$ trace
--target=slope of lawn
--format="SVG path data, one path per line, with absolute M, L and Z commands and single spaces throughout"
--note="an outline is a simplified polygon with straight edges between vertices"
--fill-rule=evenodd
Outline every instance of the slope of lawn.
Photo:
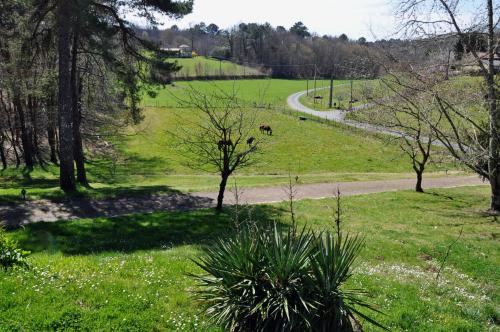
M 241 65 L 228 61 L 220 61 L 210 58 L 199 56 L 192 58 L 180 58 L 175 60 L 182 68 L 177 72 L 173 74 L 174 80 L 175 78 L 196 77 L 200 78 L 203 77 L 229 77 L 240 76 L 244 77 L 249 76 L 264 75 L 259 70 L 251 67 Z
M 172 85 L 157 88 L 157 94 L 155 98 L 144 95 L 141 105 L 145 107 L 177 107 L 188 98 L 187 92 L 191 88 L 208 93 L 219 90 L 229 92 L 234 91 L 246 106 L 271 107 L 286 106 L 287 97 L 295 92 L 306 90 L 306 80 L 295 80 L 273 79 L 268 79 L 244 80 L 202 81 L 176 82 Z M 345 81 L 335 81 L 340 84 Z M 330 81 L 323 81 L 325 85 Z
M 485 91 L 481 77 L 461 76 L 450 77 L 450 80 L 441 82 L 436 88 L 445 99 L 451 101 L 464 114 L 466 114 L 477 123 L 486 123 L 488 120 L 484 105 L 480 104 L 485 101 L 480 97 L 482 94 L 478 95 L 478 91 Z M 371 123 L 381 125 L 385 123 L 391 122 L 391 115 L 386 112 L 379 106 L 375 106 L 366 109 L 350 112 L 346 115 L 347 119 L 365 123 Z M 371 88 L 374 93 L 375 98 L 379 98 L 387 88 L 383 87 L 383 84 L 373 81 Z M 409 123 L 415 122 L 415 119 L 408 115 L 403 114 L 399 114 L 398 118 Z M 450 126 L 445 121 L 441 121 L 441 125 L 445 128 Z M 457 124 L 462 121 L 457 115 L 456 117 Z M 433 101 L 427 98 L 429 105 L 432 105 Z M 464 107 L 468 111 L 464 112 Z M 452 112 L 451 117 L 455 116 Z M 436 118 L 438 113 L 436 109 Z M 424 96 L 422 100 L 426 100 Z
M 351 97 L 351 85 L 349 80 L 334 80 L 333 97 L 332 99 L 333 105 L 332 109 L 340 109 L 345 110 L 349 109 L 349 106 L 356 107 L 368 103 L 367 96 L 372 90 L 377 88 L 379 84 L 377 80 L 353 80 L 352 87 L 352 104 L 350 103 Z M 329 110 L 330 81 L 318 81 L 316 85 L 318 90 L 314 93 L 312 90 L 308 95 L 304 95 L 299 99 L 302 104 L 312 109 L 319 110 Z M 313 89 L 311 81 L 308 88 Z
M 388 144 L 379 137 L 338 125 L 332 126 L 311 121 L 301 121 L 296 117 L 277 110 L 258 110 L 254 136 L 266 138 L 266 142 L 262 149 L 258 164 L 241 171 L 245 174 L 286 174 L 288 170 L 300 174 L 334 172 L 410 172 L 411 168 L 397 146 Z M 137 158 L 144 161 L 147 171 L 160 171 L 180 173 L 194 173 L 191 169 L 183 164 L 189 161 L 190 156 L 178 152 L 181 140 L 168 133 L 177 133 L 177 128 L 182 127 L 189 130 L 197 130 L 190 122 L 202 121 L 199 117 L 199 111 L 191 109 L 150 108 L 145 111 L 145 121 L 118 144 L 119 148 L 123 155 Z M 273 136 L 268 136 L 258 132 L 258 123 L 268 123 L 273 129 Z
M 193 128 L 192 122 L 200 121 L 198 111 L 183 107 L 179 100 L 186 100 L 189 87 L 207 92 L 219 89 L 230 91 L 234 89 L 243 103 L 256 112 L 257 120 L 255 136 L 262 137 L 258 130 L 259 123 L 268 123 L 273 129 L 273 135 L 269 136 L 256 165 L 235 174 L 239 185 L 243 187 L 286 184 L 288 173 L 300 175 L 303 182 L 352 181 L 403 178 L 413 177 L 410 164 L 397 145 L 388 143 L 386 138 L 341 125 L 320 123 L 314 118 L 299 122 L 299 114 L 288 111 L 285 105 L 287 96 L 303 89 L 306 81 L 280 80 L 262 80 L 221 81 L 211 82 L 184 82 L 158 90 L 157 98 L 144 97 L 144 119 L 141 124 L 129 128 L 125 135 L 108 140 L 115 148 L 114 152 L 97 155 L 88 155 L 87 166 L 91 183 L 93 189 L 79 188 L 79 194 L 100 197 L 169 192 L 173 189 L 187 191 L 216 190 L 219 179 L 217 175 L 195 171 L 185 165 L 191 157 L 179 149 L 179 141 L 174 136 L 180 127 Z M 0 173 L 0 196 L 4 199 L 18 199 L 21 188 L 27 188 L 29 198 L 50 197 L 60 197 L 64 195 L 58 188 L 57 167 L 47 166 L 45 170 L 37 169 L 31 173 L 10 169 Z M 429 173 L 442 172 L 451 165 L 429 167 Z
M 209 323 L 192 297 L 196 285 L 188 274 L 201 273 L 191 260 L 201 256 L 203 246 L 211 244 L 214 237 L 231 235 L 231 213 L 218 214 L 210 210 L 190 212 L 146 214 L 107 219 L 103 218 L 65 222 L 33 224 L 7 234 L 33 253 L 30 259 L 31 269 L 24 271 L 0 271 L 0 326 L 7 331 L 69 330 L 185 331 L 222 331 Z M 436 190 L 421 194 L 407 191 L 344 197 L 342 227 L 350 233 L 358 233 L 366 237 L 366 246 L 355 266 L 355 273 L 348 286 L 367 288 L 374 297 L 370 299 L 384 314 L 375 317 L 392 331 L 498 331 L 500 248 L 498 241 L 500 227 L 497 218 L 485 214 L 489 197 L 487 186 Z M 297 201 L 297 219 L 319 230 L 331 227 L 333 199 Z M 289 223 L 284 203 L 254 207 L 254 219 Z M 462 227 L 464 232 L 457 243 L 453 245 L 439 280 L 435 278 L 448 247 L 458 237 Z M 364 323 L 365 331 L 379 331 L 367 323 Z

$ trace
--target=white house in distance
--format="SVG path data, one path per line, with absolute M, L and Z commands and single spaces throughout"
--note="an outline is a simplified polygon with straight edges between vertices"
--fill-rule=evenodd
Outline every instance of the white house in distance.
M 192 56 L 192 52 L 191 47 L 185 44 L 183 44 L 175 48 L 168 48 L 170 47 L 165 48 L 161 48 L 161 50 L 169 53 L 172 57 L 183 58 L 191 58 Z

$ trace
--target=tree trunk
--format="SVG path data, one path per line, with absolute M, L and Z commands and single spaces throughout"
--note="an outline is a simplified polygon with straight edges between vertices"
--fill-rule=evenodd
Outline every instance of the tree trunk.
M 329 97 L 329 107 L 330 109 L 333 108 L 333 86 L 334 80 L 333 73 L 330 78 L 330 82 Z
M 424 191 L 422 187 L 423 174 L 423 170 L 416 170 L 417 178 L 417 180 L 415 188 L 416 192 L 418 192 L 423 193 Z
M 28 100 L 28 104 L 31 124 L 31 139 L 33 151 L 33 156 L 35 156 L 38 161 L 39 165 L 43 166 L 45 163 L 42 153 L 42 151 L 40 148 L 38 130 L 39 125 L 38 122 L 37 110 L 39 106 L 37 97 L 29 96 Z
M 500 178 L 496 177 L 498 178 L 490 178 L 491 194 L 491 201 L 490 208 L 492 212 L 500 212 Z
M 2 168 L 4 171 L 7 167 L 7 160 L 4 145 L 5 140 L 5 136 L 2 132 L 2 134 L 0 134 L 0 156 L 2 164 Z
M 48 102 L 47 123 L 47 133 L 48 141 L 50 152 L 50 161 L 57 166 L 58 162 L 57 154 L 58 156 L 57 143 L 57 133 L 55 115 L 54 95 L 50 95 Z
M 14 125 L 10 115 L 4 103 L 3 102 L 1 91 L 0 92 L 0 102 L 2 102 L 4 109 L 6 113 L 7 122 L 8 126 L 8 130 L 10 131 L 10 137 L 11 147 L 13 150 L 15 158 L 16 165 L 16 169 L 19 168 L 20 164 L 20 160 L 16 145 L 16 138 Z
M 74 160 L 76 165 L 77 181 L 84 186 L 88 186 L 88 182 L 86 174 L 84 157 L 83 144 L 80 130 L 81 120 L 81 109 L 80 104 L 81 100 L 82 86 L 77 68 L 78 56 L 78 39 L 79 37 L 78 28 L 76 26 L 73 37 L 71 73 L 72 106 L 73 112 L 73 120 Z
M 497 106 L 496 91 L 494 79 L 494 48 L 495 50 L 494 31 L 493 6 L 492 0 L 488 0 L 487 6 L 488 12 L 488 50 L 489 54 L 488 59 L 488 72 L 487 77 L 488 97 L 490 124 L 489 159 L 488 161 L 489 179 L 492 194 L 491 201 L 491 210 L 495 212 L 500 212 L 500 165 L 499 150 L 500 146 L 499 137 L 499 133 L 500 121 Z
M 20 159 L 18 151 L 17 152 L 16 142 L 14 138 L 12 138 L 11 141 L 12 148 L 14 153 L 16 164 L 16 169 L 18 169 L 20 165 Z
M 223 202 L 224 194 L 227 183 L 227 182 L 229 175 L 223 174 L 221 180 L 219 187 L 219 191 L 217 199 L 217 204 L 216 209 L 217 211 L 221 211 L 223 206 Z
M 56 142 L 56 130 L 55 126 L 51 123 L 51 120 L 49 120 L 49 123 L 47 128 L 47 132 L 48 140 L 50 151 L 50 160 L 53 164 L 57 165 L 58 163 L 57 155 Z
M 33 154 L 33 150 L 31 142 L 31 136 L 28 131 L 28 127 L 26 121 L 24 110 L 19 94 L 15 94 L 13 102 L 14 102 L 14 107 L 16 111 L 19 118 L 21 133 L 21 140 L 24 158 L 25 165 L 27 169 L 33 169 L 34 165 Z
M 73 147 L 73 118 L 71 100 L 71 85 L 70 62 L 71 53 L 70 42 L 71 16 L 71 2 L 66 0 L 58 0 L 57 20 L 58 24 L 58 78 L 59 98 L 58 102 L 59 116 L 60 174 L 60 188 L 66 192 L 70 192 L 75 190 L 74 164 Z

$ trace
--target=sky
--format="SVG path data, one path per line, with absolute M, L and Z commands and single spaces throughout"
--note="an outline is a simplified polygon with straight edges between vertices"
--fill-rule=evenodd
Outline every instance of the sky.
M 189 25 L 201 22 L 217 24 L 221 28 L 228 28 L 242 22 L 252 22 L 263 23 L 268 22 L 275 27 L 279 25 L 289 28 L 297 21 L 301 21 L 309 28 L 310 32 L 315 32 L 321 35 L 330 35 L 337 36 L 343 33 L 347 34 L 349 38 L 356 39 L 363 36 L 369 40 L 388 38 L 394 32 L 395 27 L 390 0 L 306 0 L 302 1 L 294 0 L 194 0 L 194 11 L 180 20 L 174 20 L 166 18 L 159 18 L 166 28 L 174 24 L 185 29 Z

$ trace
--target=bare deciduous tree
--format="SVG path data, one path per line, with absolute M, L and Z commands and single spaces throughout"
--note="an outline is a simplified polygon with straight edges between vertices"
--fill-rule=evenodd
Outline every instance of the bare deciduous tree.
M 235 171 L 251 165 L 257 160 L 252 156 L 259 152 L 258 148 L 264 141 L 255 136 L 256 128 L 256 114 L 253 110 L 242 107 L 238 101 L 236 91 L 227 92 L 216 88 L 214 92 L 207 94 L 191 88 L 188 93 L 188 99 L 184 101 L 185 105 L 196 109 L 201 112 L 193 112 L 189 115 L 202 117 L 196 121 L 192 121 L 193 126 L 187 126 L 179 129 L 181 133 L 173 133 L 180 141 L 189 159 L 188 166 L 195 169 L 212 172 L 217 172 L 221 177 L 216 207 L 218 211 L 222 210 L 224 195 L 228 179 Z
M 495 32 L 500 21 L 498 15 L 500 8 L 499 4 L 494 4 L 493 0 L 473 0 L 469 1 L 453 0 L 400 0 L 398 11 L 402 23 L 401 31 L 414 38 L 448 38 L 451 34 L 462 40 L 467 40 L 469 35 L 473 33 L 483 36 L 487 39 L 486 53 L 481 54 L 479 49 L 472 47 L 467 48 L 485 86 L 474 95 L 481 95 L 482 99 L 479 103 L 471 105 L 461 91 L 448 84 L 443 84 L 446 74 L 441 81 L 432 75 L 422 75 L 413 70 L 412 76 L 425 83 L 425 90 L 433 94 L 433 104 L 443 117 L 443 124 L 433 128 L 437 139 L 445 146 L 454 157 L 479 174 L 489 180 L 491 191 L 491 211 L 500 212 L 500 117 L 498 110 L 498 82 L 495 69 L 495 61 L 500 43 L 500 36 Z M 481 108 L 488 114 L 485 120 L 480 117 Z
M 373 105 L 376 106 L 378 111 L 374 121 L 379 125 L 390 129 L 401 134 L 397 139 L 402 150 L 411 160 L 412 166 L 417 178 L 415 189 L 418 193 L 424 191 L 422 186 L 423 176 L 427 163 L 430 162 L 432 147 L 436 140 L 432 128 L 437 127 L 441 121 L 439 114 L 434 114 L 432 103 L 429 99 L 433 99 L 426 93 L 415 93 L 416 82 L 411 81 L 411 78 L 388 71 L 388 74 L 380 80 L 380 86 L 377 92 L 382 94 L 374 99 L 372 95 L 368 96 L 373 100 Z

